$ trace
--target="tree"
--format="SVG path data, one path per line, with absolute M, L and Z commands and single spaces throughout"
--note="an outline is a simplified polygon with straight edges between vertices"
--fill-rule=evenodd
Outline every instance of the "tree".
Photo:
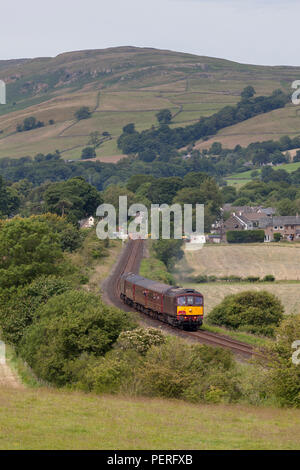
M 20 345 L 20 354 L 33 369 L 37 376 L 59 386 L 74 382 L 73 364 L 76 359 L 83 356 L 92 358 L 101 356 L 111 349 L 112 345 L 117 339 L 122 330 L 131 330 L 135 325 L 129 314 L 103 304 L 97 295 L 90 294 L 82 291 L 70 290 L 61 295 L 54 296 L 43 306 L 37 312 L 38 321 L 34 322 L 26 331 Z
M 51 228 L 49 224 L 46 220 L 40 220 L 35 217 L 25 219 L 17 218 L 9 220 L 3 222 L 0 231 L 0 280 L 1 288 L 22 285 L 29 282 L 38 276 L 44 274 L 55 274 L 58 270 L 58 262 L 62 256 L 62 251 L 59 244 L 59 237 Z
M 174 239 L 167 240 L 165 239 L 154 241 L 153 245 L 153 249 L 156 257 L 165 264 L 169 271 L 174 267 L 176 262 L 182 258 L 184 253 L 181 248 L 183 243 L 182 240 Z
M 100 145 L 101 141 L 101 135 L 99 131 L 95 131 L 90 133 L 90 137 L 88 143 L 88 145 L 90 145 L 95 149 Z
M 9 343 L 17 346 L 22 338 L 25 330 L 34 320 L 36 311 L 44 304 L 48 301 L 50 297 L 61 294 L 70 289 L 69 283 L 63 279 L 52 276 L 40 276 L 28 285 L 16 288 L 14 287 L 1 292 L 0 297 L 0 324 L 5 340 Z
M 264 334 L 270 336 L 274 335 L 274 328 L 279 325 L 283 317 L 284 309 L 279 299 L 274 295 L 266 291 L 254 292 L 256 291 L 247 291 L 237 294 L 229 295 L 218 305 L 210 312 L 208 319 L 210 323 L 224 326 L 235 329 L 241 328 L 253 333 Z
M 255 89 L 251 86 L 248 86 L 244 88 L 241 94 L 242 99 L 244 100 L 248 100 L 254 96 L 256 92 L 255 93 Z
M 176 194 L 182 187 L 182 182 L 181 178 L 175 177 L 168 178 L 159 178 L 154 181 L 151 185 L 148 192 L 148 196 L 149 200 L 153 203 L 160 204 L 171 204 L 173 199 Z
M 162 124 L 168 124 L 171 122 L 172 118 L 172 114 L 170 110 L 168 109 L 164 109 L 160 111 L 156 114 L 156 117 L 159 123 Z
M 297 342 L 300 337 L 300 314 L 296 315 L 292 314 L 285 317 L 281 324 L 276 331 L 276 341 L 269 346 L 265 351 L 265 355 L 268 359 L 267 365 L 269 373 L 270 392 L 273 392 L 277 401 L 280 406 L 300 407 L 300 364 L 297 363 L 299 356 L 297 353 Z M 293 355 L 297 356 L 293 360 Z
M 91 112 L 89 108 L 90 107 L 85 106 L 81 106 L 74 114 L 75 118 L 78 120 L 86 119 L 90 117 L 92 113 Z
M 86 147 L 82 149 L 81 159 L 87 159 L 96 157 L 96 154 L 95 147 Z
M 287 198 L 285 198 L 280 201 L 279 201 L 277 205 L 277 209 L 280 215 L 282 216 L 295 215 L 296 211 L 293 201 Z
M 0 217 L 3 216 L 9 216 L 15 213 L 19 207 L 21 202 L 16 190 L 14 188 L 8 187 L 5 183 L 3 179 L 0 174 Z
M 44 194 L 44 200 L 45 208 L 47 211 L 61 215 L 67 214 L 68 220 L 76 224 L 78 220 L 95 213 L 97 207 L 101 204 L 102 200 L 99 192 L 95 188 L 80 177 L 76 177 L 63 182 L 55 183 L 51 184 L 46 190 Z
M 123 128 L 123 133 L 128 134 L 134 134 L 136 132 L 135 129 L 135 125 L 134 123 L 130 123 L 126 125 Z

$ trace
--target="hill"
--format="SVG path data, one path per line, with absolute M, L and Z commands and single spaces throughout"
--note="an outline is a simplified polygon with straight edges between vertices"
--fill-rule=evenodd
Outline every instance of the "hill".
M 259 94 L 269 95 L 278 87 L 290 92 L 291 82 L 300 76 L 300 67 L 269 67 L 241 64 L 226 60 L 148 48 L 120 47 L 101 50 L 89 50 L 65 53 L 53 58 L 43 58 L 0 61 L 0 78 L 7 83 L 7 105 L 0 105 L 0 157 L 18 157 L 50 152 L 59 149 L 67 159 L 76 159 L 80 157 L 82 148 L 86 146 L 91 131 L 109 132 L 112 137 L 97 148 L 97 156 L 105 161 L 115 161 L 121 157 L 116 141 L 124 125 L 130 122 L 136 123 L 137 130 L 145 129 L 156 123 L 155 115 L 159 109 L 169 108 L 173 115 L 173 126 L 184 126 L 197 121 L 199 117 L 211 115 L 226 105 L 235 105 L 238 101 L 241 90 L 247 85 L 252 85 Z M 232 146 L 275 137 L 283 133 L 293 136 L 298 132 L 300 118 L 295 107 L 288 107 L 259 116 L 222 131 L 213 140 L 221 140 L 224 144 Z M 30 115 L 45 123 L 45 127 L 17 134 L 15 127 Z M 80 106 L 89 106 L 93 112 L 91 118 L 79 121 L 74 120 L 74 113 Z M 53 120 L 54 124 L 50 125 L 48 120 Z M 210 141 L 198 146 L 207 145 Z

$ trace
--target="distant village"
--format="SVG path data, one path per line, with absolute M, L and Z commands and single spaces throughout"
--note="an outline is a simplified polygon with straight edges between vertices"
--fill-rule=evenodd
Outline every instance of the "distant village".
M 275 208 L 269 207 L 265 208 L 261 206 L 247 206 L 235 207 L 230 204 L 225 204 L 222 209 L 223 214 L 230 214 L 228 218 L 224 218 L 213 224 L 211 234 L 206 237 L 208 242 L 218 243 L 227 241 L 226 234 L 230 231 L 257 230 L 263 230 L 265 235 L 263 240 L 266 242 L 285 240 L 291 242 L 300 241 L 300 216 L 275 216 L 276 212 Z

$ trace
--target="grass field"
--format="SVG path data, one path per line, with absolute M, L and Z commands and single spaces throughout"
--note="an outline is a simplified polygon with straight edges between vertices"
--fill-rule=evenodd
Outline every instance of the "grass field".
M 210 405 L 193 405 L 178 401 L 170 401 L 158 399 L 132 399 L 119 397 L 86 395 L 78 392 L 68 392 L 45 389 L 28 389 L 22 391 L 0 388 L 0 450 L 13 449 L 119 449 L 210 449 L 300 449 L 299 435 L 300 417 L 300 410 L 289 410 L 240 406 Z
M 284 135 L 288 135 L 292 138 L 300 134 L 300 116 L 298 107 L 291 104 L 284 108 L 272 111 L 272 112 L 256 116 L 248 120 L 229 127 L 222 130 L 215 136 L 207 141 L 196 144 L 196 148 L 200 149 L 209 148 L 215 140 L 216 141 L 221 142 L 224 148 L 233 148 L 238 144 L 242 146 L 247 146 L 251 143 L 254 142 L 270 140 L 279 140 L 280 137 Z
M 195 276 L 200 274 L 213 275 L 218 277 L 234 275 L 242 277 L 253 276 L 263 277 L 268 274 L 273 274 L 279 282 L 271 283 L 235 283 L 223 282 L 198 284 L 194 286 L 204 294 L 207 313 L 227 295 L 247 290 L 266 290 L 278 296 L 284 304 L 286 313 L 300 313 L 300 283 L 294 281 L 300 281 L 300 271 L 299 267 L 300 255 L 300 245 L 250 244 L 246 245 L 206 245 L 199 252 L 185 252 L 185 256 L 176 267 L 176 279 L 182 284 L 189 287 L 192 283 L 186 280 L 187 276 Z
M 229 186 L 230 185 L 234 185 L 241 186 L 253 180 L 252 179 L 251 174 L 253 170 L 251 170 L 241 173 L 237 173 L 233 174 L 226 178 L 225 178 Z M 274 167 L 274 170 L 282 169 L 288 172 L 289 173 L 296 171 L 300 166 L 300 162 L 296 162 L 294 163 L 288 163 L 280 165 Z M 257 169 L 259 175 L 261 173 L 261 169 Z M 295 151 L 291 151 L 290 154 L 295 154 Z
M 86 146 L 90 131 L 109 131 L 114 138 L 97 149 L 97 156 L 105 161 L 117 158 L 120 153 L 115 143 L 124 125 L 133 121 L 139 130 L 151 127 L 156 122 L 155 115 L 159 109 L 170 108 L 174 116 L 173 126 L 177 125 L 184 126 L 194 122 L 202 116 L 210 115 L 227 105 L 235 105 L 243 88 L 249 84 L 255 87 L 257 94 L 269 94 L 276 88 L 290 89 L 291 82 L 299 77 L 300 68 L 278 67 L 264 67 L 240 64 L 226 60 L 152 49 L 123 47 L 103 50 L 72 52 L 55 57 L 29 60 L 23 63 L 13 61 L 0 67 L 0 78 L 13 77 L 15 72 L 23 77 L 7 85 L 8 104 L 1 106 L 0 113 L 0 157 L 18 157 L 57 150 L 62 151 L 65 158 L 72 159 L 80 158 L 82 148 Z M 238 143 L 244 145 L 253 141 L 277 137 L 283 134 L 295 135 L 299 130 L 300 115 L 295 107 L 290 106 L 255 118 L 222 131 L 210 141 L 198 144 L 201 149 L 216 140 L 230 147 Z M 55 119 L 55 125 L 19 134 L 15 133 L 16 125 L 32 115 L 48 124 L 49 119 Z M 73 120 L 75 110 L 84 105 L 95 111 L 92 118 L 76 124 Z M 99 103 L 96 97 L 100 91 Z
M 182 283 L 186 287 L 191 287 L 196 289 L 204 295 L 205 301 L 205 313 L 207 314 L 228 295 L 250 290 L 253 291 L 260 291 L 265 290 L 275 295 L 280 299 L 284 306 L 286 314 L 296 313 L 297 315 L 300 311 L 300 283 L 261 283 L 257 284 L 249 283 L 221 283 L 203 283 L 199 284 L 187 283 Z

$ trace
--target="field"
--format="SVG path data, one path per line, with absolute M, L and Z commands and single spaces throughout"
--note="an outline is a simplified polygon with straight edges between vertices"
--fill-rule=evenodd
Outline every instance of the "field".
M 225 179 L 229 185 L 240 187 L 247 183 L 252 181 L 252 179 L 251 174 L 253 170 L 252 170 L 247 171 L 242 173 L 238 173 L 231 175 Z M 289 173 L 296 171 L 300 166 L 300 162 L 297 162 L 293 163 L 288 163 L 276 166 L 274 169 L 275 171 L 278 169 L 282 169 L 288 172 Z M 289 152 L 293 157 L 293 153 L 294 155 L 296 150 L 295 151 L 291 151 Z M 258 174 L 262 173 L 261 172 L 261 169 L 257 170 Z
M 201 274 L 212 275 L 219 277 L 234 275 L 242 277 L 257 276 L 263 277 L 268 274 L 273 274 L 278 282 L 272 283 L 235 283 L 223 282 L 198 284 L 193 286 L 200 290 L 204 294 L 207 313 L 227 295 L 247 290 L 266 290 L 278 296 L 284 304 L 286 313 L 298 313 L 300 309 L 300 274 L 299 266 L 300 254 L 300 246 L 293 245 L 258 244 L 260 245 L 207 245 L 201 250 L 197 252 L 186 252 L 184 258 L 176 267 L 176 276 L 179 283 L 190 287 L 192 283 L 186 280 L 187 275 L 194 276 Z
M 58 449 L 72 450 L 77 449 L 203 449 L 300 449 L 299 437 L 300 410 L 289 410 L 240 406 L 210 405 L 193 405 L 182 402 L 157 399 L 135 399 L 107 396 L 97 396 L 75 392 L 59 391 L 48 389 L 36 389 L 14 390 L 0 387 L 0 449 L 43 449 L 47 450 Z
M 73 52 L 54 57 L 10 62 L 9 66 L 0 62 L 0 79 L 7 81 L 7 94 L 8 104 L 0 106 L 0 157 L 19 157 L 60 150 L 66 159 L 79 159 L 92 131 L 109 132 L 113 138 L 97 148 L 97 157 L 104 161 L 116 161 L 121 155 L 116 143 L 124 125 L 134 121 L 138 130 L 146 129 L 157 123 L 155 115 L 159 109 L 169 108 L 173 115 L 173 126 L 184 126 L 197 121 L 202 116 L 210 115 L 227 105 L 235 105 L 243 88 L 248 85 L 253 85 L 258 94 L 268 95 L 276 88 L 290 89 L 291 82 L 299 77 L 299 67 L 265 67 L 240 64 L 225 60 L 146 48 L 123 47 L 101 50 Z M 215 140 L 220 141 L 227 146 L 244 145 L 255 140 L 278 137 L 283 134 L 296 135 L 299 129 L 300 115 L 293 105 L 281 110 L 275 111 L 224 130 L 210 141 L 199 143 L 199 148 L 205 147 Z M 16 125 L 29 115 L 45 122 L 45 127 L 27 132 L 15 133 Z M 74 121 L 74 113 L 79 107 L 88 105 L 93 113 L 90 119 L 78 122 Z M 50 119 L 55 121 L 54 125 L 47 124 Z
M 187 283 L 182 283 L 186 287 L 191 287 L 197 289 L 204 295 L 205 301 L 205 313 L 207 314 L 228 295 L 250 290 L 253 291 L 258 291 L 265 290 L 277 296 L 284 305 L 286 314 L 296 313 L 297 315 L 300 311 L 300 283 L 262 283 L 258 284 L 248 283 L 221 283 L 203 283 L 199 284 Z
M 207 141 L 196 144 L 196 148 L 200 149 L 209 148 L 214 141 L 218 141 L 226 148 L 233 148 L 237 145 L 248 146 L 250 143 L 269 140 L 277 140 L 284 135 L 288 135 L 291 137 L 299 136 L 300 122 L 299 108 L 296 106 L 291 104 L 282 109 L 272 111 L 272 112 L 256 116 L 248 120 L 229 127 L 222 130 L 215 136 Z

